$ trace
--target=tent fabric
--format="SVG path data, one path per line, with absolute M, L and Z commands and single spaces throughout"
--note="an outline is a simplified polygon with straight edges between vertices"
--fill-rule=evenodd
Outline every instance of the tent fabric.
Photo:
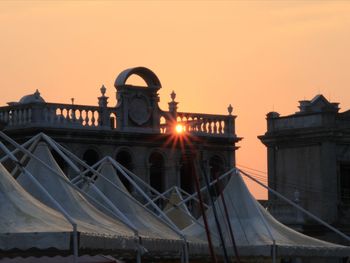
M 120 220 L 107 209 L 96 206 L 92 203 L 83 195 L 69 185 L 69 180 L 62 171 L 54 159 L 48 147 L 44 142 L 40 142 L 34 150 L 33 154 L 54 170 L 57 174 L 52 171 L 33 158 L 31 158 L 25 168 L 32 174 L 73 219 L 82 222 L 90 227 L 90 231 L 85 231 L 78 226 L 78 231 L 84 233 L 80 233 L 80 240 L 79 247 L 89 249 L 114 249 L 125 250 L 132 249 L 137 250 L 139 246 L 137 239 L 141 236 L 141 242 L 146 252 L 153 252 L 178 254 L 182 250 L 183 242 L 180 237 L 167 227 L 158 219 L 139 205 L 133 201 L 131 196 L 127 197 L 114 189 L 107 189 L 109 186 L 103 185 L 110 199 L 136 227 L 138 233 L 137 237 L 134 231 Z M 27 174 L 23 173 L 16 179 L 27 191 L 40 201 L 54 209 L 57 209 L 52 203 L 29 178 Z M 108 206 L 103 199 L 95 195 L 97 201 L 104 205 Z M 102 184 L 97 181 L 97 185 Z
M 138 244 L 139 240 L 145 252 L 156 257 L 164 256 L 171 257 L 178 256 L 183 243 L 179 235 L 144 207 L 129 194 L 119 179 L 113 167 L 109 164 L 103 165 L 100 170 L 103 175 L 120 187 L 122 193 L 100 178 L 94 183 L 139 231 L 141 239 L 137 240 L 134 232 L 107 210 L 97 206 L 77 190 L 72 188 L 69 181 L 52 156 L 49 149 L 45 143 L 39 143 L 33 153 L 56 172 L 52 171 L 33 158 L 29 160 L 25 168 L 32 174 L 72 218 L 77 225 L 79 248 L 85 251 L 93 251 L 110 250 L 126 255 L 135 254 L 136 250 L 141 248 Z M 16 181 L 4 166 L 0 164 L 0 251 L 14 250 L 18 249 L 23 251 L 35 248 L 43 250 L 53 248 L 60 250 L 72 250 L 72 226 L 52 202 L 30 179 L 27 174 L 23 173 L 18 176 Z M 230 220 L 240 255 L 247 257 L 271 256 L 273 245 L 275 241 L 277 256 L 344 257 L 350 255 L 350 248 L 326 242 L 305 236 L 283 225 L 276 220 L 253 198 L 239 174 L 234 174 L 230 179 L 223 192 L 227 206 Z M 188 242 L 190 257 L 206 257 L 209 252 L 204 228 L 195 223 L 181 230 Z M 230 240 L 229 229 L 225 218 L 222 201 L 219 197 L 215 202 L 219 217 L 219 222 L 224 234 L 225 241 L 232 256 L 233 252 Z M 209 208 L 206 213 L 216 249 L 220 254 L 220 245 L 212 208 Z M 106 202 L 99 197 L 90 188 L 85 189 L 102 203 Z M 203 224 L 201 217 L 198 222 Z
M 346 256 L 350 255 L 350 248 L 330 243 L 306 236 L 291 229 L 285 226 L 272 217 L 255 199 L 250 193 L 243 180 L 239 174 L 234 174 L 230 179 L 223 192 L 234 236 L 240 255 L 253 256 L 270 256 L 274 239 L 277 247 L 277 252 L 279 256 L 314 256 L 314 255 L 327 257 L 330 256 Z M 230 252 L 233 252 L 229 233 L 229 227 L 225 218 L 224 207 L 220 196 L 215 202 L 215 206 L 219 214 L 218 219 L 223 232 L 226 246 L 231 247 Z M 219 246 L 218 232 L 216 227 L 213 209 L 209 208 L 206 212 L 206 214 L 214 243 Z M 193 224 L 183 230 L 186 235 L 194 236 L 203 240 L 207 240 L 205 230 L 197 225 Z M 198 221 L 203 222 L 202 217 Z
M 181 229 L 183 229 L 193 223 L 192 219 L 190 217 L 190 213 L 187 208 L 186 204 L 180 204 L 183 200 L 182 196 L 181 195 L 176 187 L 174 187 L 171 191 L 169 199 L 165 206 L 163 210 L 166 215 L 170 218 L 175 225 Z
M 181 249 L 183 241 L 179 235 L 167 225 L 145 208 L 129 193 L 120 180 L 114 168 L 110 162 L 103 162 L 99 169 L 100 173 L 114 184 L 119 187 L 119 190 L 109 182 L 101 177 L 97 178 L 94 184 L 129 220 L 137 229 L 141 237 L 146 238 L 143 242 L 143 245 L 148 249 L 169 251 L 169 249 L 178 251 Z M 109 206 L 91 187 L 87 187 L 86 192 L 104 205 Z M 100 210 L 107 213 L 108 212 L 102 210 Z
M 36 200 L 21 187 L 9 173 L 0 163 L 0 250 L 10 250 L 14 248 L 25 250 L 34 247 L 41 249 L 53 247 L 64 250 L 70 249 L 70 233 L 73 227 L 57 212 Z
M 102 236 L 112 238 L 121 246 L 125 246 L 131 249 L 136 249 L 134 239 L 135 239 L 134 232 L 122 223 L 108 216 L 101 212 L 94 206 L 81 194 L 68 185 L 69 181 L 60 168 L 54 159 L 45 143 L 40 142 L 35 149 L 33 154 L 40 159 L 50 167 L 55 170 L 58 175 L 53 172 L 32 157 L 25 168 L 33 175 L 50 194 L 65 210 L 75 221 L 79 222 L 78 227 L 78 231 Z M 56 208 L 52 203 L 29 178 L 27 174 L 22 173 L 17 179 L 20 185 L 33 196 L 48 206 L 56 210 Z M 97 242 L 94 246 L 101 247 L 102 241 L 99 245 Z M 106 242 L 102 247 L 104 247 L 108 244 Z
M 22 188 L 1 163 L 0 165 L 0 251 L 19 250 L 24 251 L 34 248 L 42 250 L 54 248 L 60 250 L 69 250 L 73 247 L 72 240 L 73 228 L 63 215 L 39 201 Z M 78 226 L 79 247 L 83 249 L 115 249 L 116 247 L 127 250 L 128 252 L 136 250 L 135 239 L 106 233 L 94 225 L 79 220 L 75 220 Z

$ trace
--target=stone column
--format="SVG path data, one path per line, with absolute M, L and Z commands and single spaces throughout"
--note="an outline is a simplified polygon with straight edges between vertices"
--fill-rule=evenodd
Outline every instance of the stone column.
M 105 96 L 106 90 L 105 86 L 103 84 L 102 87 L 100 89 L 102 96 L 98 97 L 98 104 L 100 108 L 99 111 L 99 126 L 104 127 L 109 127 L 110 125 L 109 113 L 107 108 L 108 106 L 108 97 Z
M 176 95 L 176 94 L 173 90 L 172 93 L 170 94 L 171 100 L 172 101 L 168 103 L 169 107 L 169 115 L 167 120 L 167 132 L 172 132 L 173 127 L 175 124 L 177 117 L 178 102 L 175 101 Z

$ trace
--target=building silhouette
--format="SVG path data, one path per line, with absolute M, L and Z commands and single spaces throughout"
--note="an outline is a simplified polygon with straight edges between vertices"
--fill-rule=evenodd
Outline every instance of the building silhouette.
M 267 146 L 268 164 L 268 183 L 270 187 L 283 194 L 290 199 L 299 203 L 303 207 L 335 227 L 349 234 L 350 230 L 350 110 L 339 113 L 339 104 L 328 101 L 323 95 L 317 95 L 311 100 L 300 100 L 299 111 L 287 116 L 281 116 L 276 112 L 267 113 L 267 132 L 258 138 Z M 269 208 L 275 217 L 286 224 L 293 225 L 308 234 L 330 240 L 343 242 L 311 219 L 301 214 L 284 202 L 269 193 Z
M 100 87 L 101 94 L 98 98 L 98 106 L 76 105 L 72 98 L 72 104 L 52 103 L 46 102 L 39 92 L 25 96 L 17 102 L 11 102 L 0 108 L 0 128 L 18 142 L 24 142 L 39 132 L 43 132 L 74 153 L 88 164 L 92 165 L 105 156 L 110 156 L 114 158 L 157 190 L 161 192 L 176 184 L 188 192 L 194 192 L 192 172 L 194 160 L 201 164 L 213 176 L 223 172 L 235 166 L 235 157 L 236 143 L 241 139 L 235 135 L 235 117 L 232 113 L 232 106 L 229 106 L 227 115 L 220 115 L 182 112 L 178 112 L 178 104 L 175 100 L 176 94 L 172 93 L 168 111 L 161 110 L 158 104 L 160 99 L 158 94 L 161 84 L 157 76 L 149 69 L 142 67 L 138 67 L 125 70 L 118 75 L 115 82 L 117 106 L 109 106 L 105 86 Z M 137 86 L 126 84 L 129 76 L 137 75 L 143 79 L 147 86 Z M 73 172 L 56 156 L 61 167 L 68 175 L 73 176 Z M 176 125 L 181 125 L 181 133 L 176 132 Z

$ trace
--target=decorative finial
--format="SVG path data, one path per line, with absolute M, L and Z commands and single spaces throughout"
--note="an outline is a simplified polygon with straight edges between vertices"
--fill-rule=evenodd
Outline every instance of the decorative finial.
M 37 88 L 34 94 L 36 98 L 39 98 L 40 97 L 40 93 L 38 89 Z
M 173 90 L 172 93 L 170 95 L 173 102 L 174 102 L 174 101 L 176 97 L 176 94 Z
M 72 105 L 74 105 L 74 100 L 76 99 L 72 98 L 71 99 Z
M 169 107 L 169 111 L 175 116 L 176 115 L 178 102 L 175 101 L 176 95 L 176 94 L 173 90 L 172 93 L 171 92 L 170 96 L 172 100 L 172 101 L 168 103 Z
M 100 89 L 102 96 L 105 97 L 106 89 L 106 88 L 103 84 L 102 87 Z
M 227 108 L 229 115 L 232 115 L 233 109 L 233 108 L 231 104 L 229 104 L 228 108 Z
M 100 89 L 100 91 L 102 95 L 103 96 L 98 97 L 98 105 L 101 107 L 107 107 L 108 103 L 108 98 L 109 97 L 105 96 L 106 90 L 106 88 L 103 84 Z M 107 123 L 106 120 L 105 123 Z

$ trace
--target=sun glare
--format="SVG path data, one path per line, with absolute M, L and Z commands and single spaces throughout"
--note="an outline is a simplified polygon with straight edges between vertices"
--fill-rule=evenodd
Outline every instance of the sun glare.
M 180 134 L 184 132 L 184 128 L 183 125 L 179 124 L 177 124 L 175 128 L 176 133 Z

